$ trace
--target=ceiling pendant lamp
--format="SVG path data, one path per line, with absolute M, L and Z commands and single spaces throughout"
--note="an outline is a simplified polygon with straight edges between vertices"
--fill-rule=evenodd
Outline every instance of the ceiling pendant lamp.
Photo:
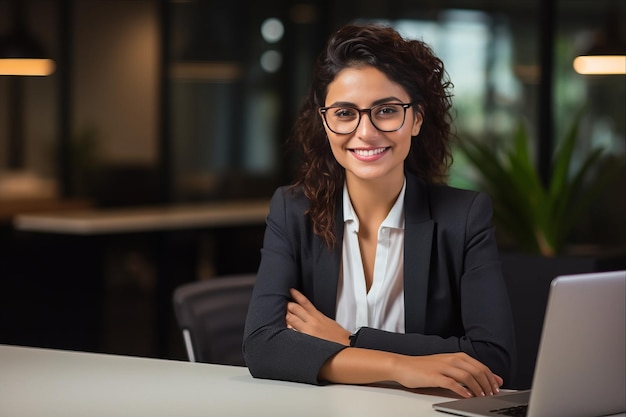
M 575 71 L 580 74 L 587 75 L 615 75 L 626 74 L 626 43 L 620 33 L 620 15 L 619 10 L 612 10 L 609 14 L 608 24 L 604 30 L 596 34 L 595 41 L 589 50 L 574 59 L 573 66 Z
M 44 49 L 41 45 L 26 29 L 24 14 L 24 2 L 17 0 L 12 1 L 14 21 L 14 28 L 7 34 L 0 38 L 0 75 L 37 76 L 46 76 L 52 74 L 55 69 L 55 62 L 45 53 Z

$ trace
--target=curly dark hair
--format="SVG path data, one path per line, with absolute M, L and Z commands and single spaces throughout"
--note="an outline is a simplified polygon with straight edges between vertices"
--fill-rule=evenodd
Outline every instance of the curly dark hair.
M 318 58 L 311 87 L 294 126 L 290 141 L 300 148 L 303 157 L 300 172 L 292 187 L 303 187 L 304 193 L 311 203 L 307 213 L 311 218 L 314 232 L 331 248 L 336 242 L 334 216 L 338 196 L 342 189 L 345 178 L 345 170 L 333 156 L 318 109 L 324 105 L 328 86 L 343 69 L 352 67 L 371 66 L 385 74 L 389 79 L 402 86 L 410 96 L 415 110 L 424 117 L 419 137 L 413 137 L 410 151 L 405 161 L 405 169 L 430 183 L 446 183 L 447 172 L 452 160 L 449 143 L 451 136 L 451 84 L 444 69 L 444 64 L 433 52 L 429 46 L 422 41 L 405 39 L 393 28 L 375 24 L 359 25 L 351 24 L 341 28 L 331 36 L 325 48 Z

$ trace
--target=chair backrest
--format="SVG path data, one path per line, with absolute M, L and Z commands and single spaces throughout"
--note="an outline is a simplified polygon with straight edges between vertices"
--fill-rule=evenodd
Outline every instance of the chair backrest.
M 244 366 L 242 347 L 244 324 L 256 276 L 252 274 L 217 277 L 180 285 L 174 292 L 173 299 L 174 309 L 177 321 L 182 332 L 189 360 L 193 362 L 201 362 Z

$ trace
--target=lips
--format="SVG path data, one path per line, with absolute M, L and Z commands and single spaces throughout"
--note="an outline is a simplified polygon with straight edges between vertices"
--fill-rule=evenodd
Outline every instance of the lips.
M 352 152 L 358 156 L 366 158 L 371 157 L 382 154 L 384 152 L 388 149 L 390 148 L 386 147 L 381 147 L 383 148 L 365 149 L 351 149 L 351 153 Z

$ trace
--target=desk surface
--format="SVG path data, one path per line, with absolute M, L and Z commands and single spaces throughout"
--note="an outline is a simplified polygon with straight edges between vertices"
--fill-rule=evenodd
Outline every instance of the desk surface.
M 13 222 L 15 227 L 20 230 L 39 232 L 81 235 L 90 235 L 120 233 L 161 231 L 190 228 L 263 224 L 269 211 L 269 201 L 265 200 L 246 201 L 182 205 L 142 207 L 130 208 L 80 210 L 60 212 L 42 213 L 29 213 L 17 215 Z
M 440 417 L 446 415 L 432 410 L 432 404 L 446 399 L 447 390 L 407 390 L 397 387 L 383 387 L 340 385 L 317 386 L 252 378 L 246 368 L 99 354 L 7 346 L 0 346 L 0 415 L 15 417 L 75 417 L 101 417 L 217 416 L 328 417 L 339 416 L 372 417 L 389 416 L 400 417 L 435 416 Z

